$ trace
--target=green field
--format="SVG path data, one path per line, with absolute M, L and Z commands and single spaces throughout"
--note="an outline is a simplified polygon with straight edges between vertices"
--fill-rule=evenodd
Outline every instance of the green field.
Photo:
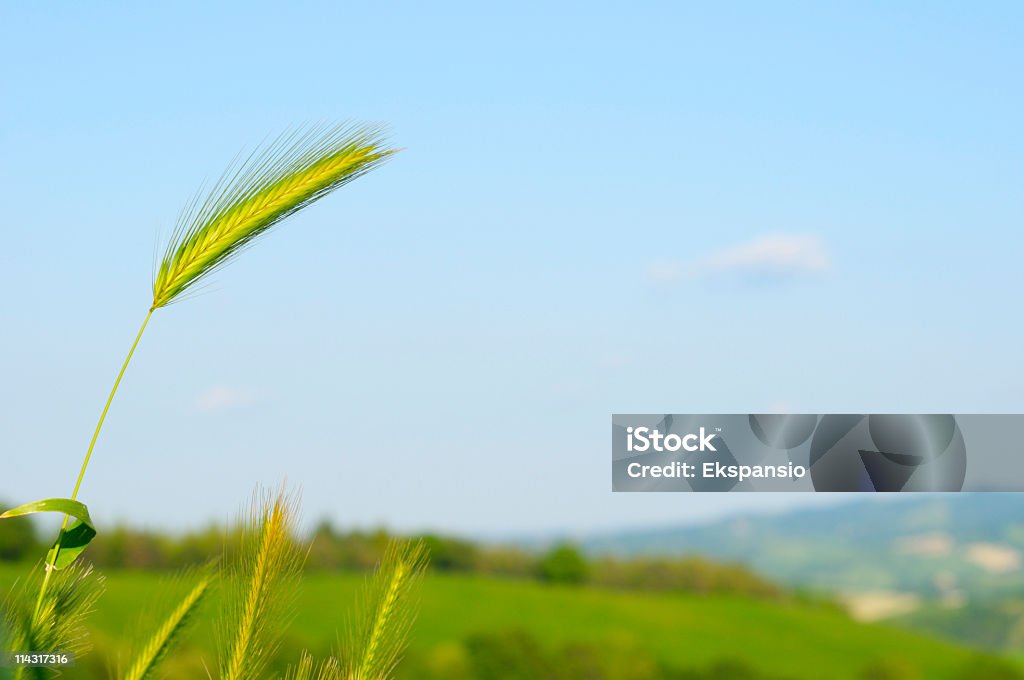
M 881 626 L 859 624 L 826 606 L 796 602 L 761 601 L 732 597 L 619 592 L 474 577 L 430 575 L 423 586 L 421 612 L 414 631 L 410 653 L 422 657 L 440 653 L 474 633 L 524 630 L 551 647 L 570 642 L 634 646 L 678 667 L 705 667 L 725 658 L 742 660 L 763 671 L 790 678 L 859 678 L 865 665 L 881 659 L 901 660 L 917 668 L 923 678 L 954 678 L 973 652 L 913 633 Z M 330 647 L 363 579 L 360 575 L 310 574 L 302 585 L 284 649 L 291 651 L 304 647 L 320 650 Z M 109 575 L 108 588 L 93 619 L 98 646 L 108 655 L 116 656 L 126 633 L 152 608 L 155 593 L 166 590 L 160 576 L 141 572 L 116 572 Z M 209 622 L 210 602 L 192 634 L 184 656 L 192 659 L 193 672 L 199 672 L 196 658 L 208 649 L 214 628 Z M 24 568 L 0 564 L 0 587 L 4 592 Z M 66 677 L 85 677 L 84 672 L 75 670 Z

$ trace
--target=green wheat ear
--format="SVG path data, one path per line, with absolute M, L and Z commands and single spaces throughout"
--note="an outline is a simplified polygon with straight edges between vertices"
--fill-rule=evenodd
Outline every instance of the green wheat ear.
M 408 634 L 417 613 L 415 593 L 427 567 L 428 557 L 425 545 L 419 541 L 396 541 L 390 543 L 373 577 L 368 583 L 359 604 L 357 617 L 342 642 L 341 657 L 343 661 L 341 677 L 345 680 L 388 680 L 406 648 Z
M 154 278 L 152 310 L 168 305 L 285 218 L 372 169 L 385 160 L 394 151 L 384 147 L 380 132 L 368 127 L 343 127 L 308 131 L 284 136 L 225 175 L 204 198 L 194 200 L 181 217 Z
M 215 576 L 212 567 L 208 565 L 200 574 L 198 579 L 180 603 L 173 609 L 162 623 L 139 648 L 128 670 L 121 676 L 121 680 L 149 680 L 155 676 L 161 663 L 173 648 L 187 626 L 194 613 L 208 592 Z
M 220 680 L 256 680 L 261 677 L 267 664 L 277 649 L 282 631 L 290 618 L 298 580 L 307 552 L 296 539 L 294 529 L 297 510 L 295 502 L 282 489 L 273 495 L 260 491 L 255 496 L 241 531 L 241 545 L 234 560 L 227 565 L 227 581 L 218 628 L 220 635 Z

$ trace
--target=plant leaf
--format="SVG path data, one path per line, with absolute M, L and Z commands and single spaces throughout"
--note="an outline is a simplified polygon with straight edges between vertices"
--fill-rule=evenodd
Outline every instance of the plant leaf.
M 47 555 L 47 563 L 57 570 L 64 569 L 76 560 L 96 535 L 96 530 L 89 514 L 87 506 L 77 500 L 61 498 L 51 498 L 28 503 L 6 511 L 0 515 L 0 519 L 7 519 L 41 513 L 52 512 L 60 513 L 76 519 L 63 531 L 59 540 L 59 552 L 53 560 L 54 551 L 58 550 L 56 542 Z

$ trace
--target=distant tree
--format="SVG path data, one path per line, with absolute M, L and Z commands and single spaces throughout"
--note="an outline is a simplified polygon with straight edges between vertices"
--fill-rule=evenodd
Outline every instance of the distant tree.
M 538 556 L 515 547 L 501 546 L 490 546 L 479 549 L 476 564 L 477 571 L 490 575 L 521 578 L 534 578 L 538 572 Z
M 424 535 L 422 539 L 427 548 L 431 558 L 431 566 L 440 571 L 457 571 L 462 572 L 475 570 L 478 556 L 478 549 L 476 545 L 464 540 L 433 535 Z
M 585 582 L 589 574 L 589 566 L 583 554 L 574 546 L 570 544 L 560 544 L 545 554 L 540 561 L 539 568 L 541 578 L 546 581 L 554 583 L 571 584 L 577 584 Z
M 701 557 L 660 558 L 659 557 L 629 559 L 605 558 L 596 561 L 591 565 L 590 580 L 594 585 L 614 588 L 675 591 L 705 594 L 710 593 L 724 593 L 769 599 L 782 595 L 780 588 L 760 577 L 743 566 L 717 563 Z

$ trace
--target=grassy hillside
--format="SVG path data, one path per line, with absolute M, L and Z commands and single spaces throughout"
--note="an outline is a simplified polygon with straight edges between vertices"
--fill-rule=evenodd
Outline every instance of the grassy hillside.
M 589 642 L 600 646 L 625 645 L 650 652 L 655 658 L 681 668 L 706 667 L 725 658 L 745 662 L 762 671 L 789 678 L 860 678 L 864 667 L 879 660 L 899 660 L 918 669 L 921 678 L 956 678 L 973 653 L 908 631 L 855 623 L 839 612 L 820 605 L 791 602 L 756 601 L 733 597 L 628 593 L 472 577 L 432 575 L 424 584 L 422 613 L 415 628 L 411 654 L 423 658 L 443 652 L 472 634 L 516 630 L 526 631 L 548 647 L 570 642 Z M 311 574 L 304 582 L 285 650 L 328 648 L 364 577 L 354 575 Z M 151 573 L 110 573 L 107 591 L 93 619 L 99 646 L 107 655 L 117 656 L 126 633 L 148 610 L 161 579 Z M 213 629 L 206 614 L 191 636 L 193 647 L 177 666 L 182 677 L 202 671 L 196 657 L 208 649 Z M 0 564 L 0 587 L 5 591 L 23 568 Z M 82 667 L 69 672 L 68 678 L 93 677 Z
M 890 623 L 952 639 L 977 647 L 1020 654 L 1024 646 L 1024 599 L 1018 597 L 969 604 L 954 608 L 931 604 L 926 605 L 908 614 L 893 618 Z
M 702 554 L 718 560 L 737 561 L 781 583 L 833 592 L 885 589 L 913 592 L 928 598 L 942 596 L 954 590 L 970 597 L 999 597 L 1024 591 L 1024 494 L 958 494 L 942 496 L 925 495 L 911 499 L 861 499 L 829 508 L 802 509 L 780 514 L 732 518 L 703 525 L 627 531 L 589 537 L 583 547 L 596 554 Z

